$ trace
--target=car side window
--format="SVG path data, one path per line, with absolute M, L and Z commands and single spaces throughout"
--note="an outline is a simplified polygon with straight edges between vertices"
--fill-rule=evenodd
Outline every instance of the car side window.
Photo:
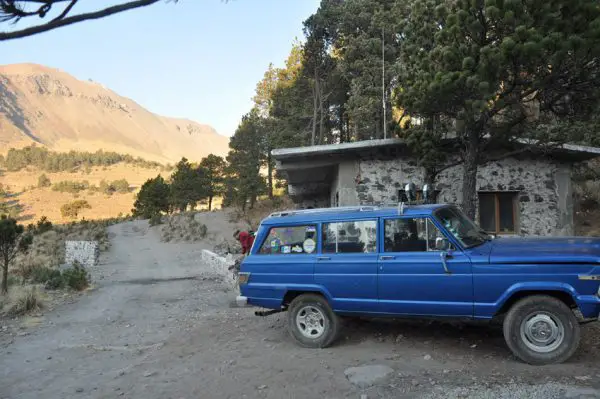
M 385 220 L 384 225 L 384 252 L 427 252 L 454 249 L 448 240 L 429 218 L 422 218 L 402 218 Z
M 368 221 L 352 221 L 329 223 L 323 223 L 323 253 L 373 253 L 377 251 L 377 221 L 372 220 Z
M 309 254 L 316 253 L 317 244 L 316 237 L 316 225 L 304 225 L 300 226 L 278 227 L 271 227 L 267 236 L 260 247 L 259 254 L 264 255 L 278 255 L 301 254 Z

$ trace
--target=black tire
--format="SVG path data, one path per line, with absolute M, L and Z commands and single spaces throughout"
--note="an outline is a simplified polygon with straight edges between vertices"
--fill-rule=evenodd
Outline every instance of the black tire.
M 309 348 L 324 348 L 330 346 L 338 337 L 340 330 L 340 319 L 332 310 L 325 298 L 319 295 L 313 294 L 304 294 L 295 298 L 291 303 L 288 309 L 288 329 L 293 339 L 301 346 Z M 308 324 L 304 323 L 304 329 L 298 319 L 299 316 L 310 323 Z M 307 336 L 315 332 L 314 337 Z M 314 328 L 309 324 L 314 322 Z M 315 333 L 320 331 L 319 335 Z M 310 320 L 305 317 L 309 316 Z
M 513 305 L 504 319 L 503 330 L 506 343 L 515 356 L 527 363 L 534 365 L 543 365 L 561 363 L 569 359 L 578 348 L 580 340 L 580 326 L 574 312 L 563 302 L 553 297 L 541 295 L 525 297 Z M 563 337 L 554 340 L 550 339 L 546 342 L 540 342 L 545 338 L 550 338 L 554 336 Z

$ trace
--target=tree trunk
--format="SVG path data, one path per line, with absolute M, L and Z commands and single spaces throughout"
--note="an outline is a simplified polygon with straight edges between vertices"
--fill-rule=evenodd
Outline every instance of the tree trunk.
M 437 177 L 438 172 L 437 172 L 436 168 L 432 167 L 426 167 L 425 170 L 425 183 L 430 185 L 434 185 Z
M 478 159 L 478 136 L 476 132 L 470 132 L 468 135 L 468 139 L 464 156 L 463 173 L 463 184 L 462 191 L 463 201 L 462 206 L 463 210 L 468 217 L 474 220 L 476 213 L 477 197 L 476 193 L 477 181 Z
M 312 128 L 311 141 L 311 145 L 315 145 L 316 133 L 317 124 L 318 104 L 318 99 L 319 95 L 318 90 L 319 90 L 318 85 L 318 77 L 316 67 L 315 69 L 313 89 L 313 109 Z
M 210 211 L 212 210 L 212 206 L 213 196 L 211 196 L 213 195 L 209 196 L 208 206 L 208 210 Z
M 5 262 L 3 266 L 3 270 L 2 289 L 1 287 L 2 294 L 7 294 L 8 290 L 8 263 L 9 263 L 6 259 Z
M 274 196 L 273 191 L 273 172 L 272 157 L 271 152 L 269 149 L 267 156 L 267 160 L 268 174 L 267 179 L 268 177 L 268 194 L 270 199 L 273 199 Z
M 325 114 L 323 104 L 324 103 L 322 90 L 319 83 L 319 115 L 320 119 L 319 124 L 319 139 L 318 144 L 323 144 L 324 142 L 324 120 Z

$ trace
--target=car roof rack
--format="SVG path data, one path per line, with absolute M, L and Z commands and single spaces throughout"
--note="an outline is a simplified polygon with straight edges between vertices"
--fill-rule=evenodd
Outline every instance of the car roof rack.
M 303 215 L 315 213 L 325 213 L 348 212 L 358 212 L 375 211 L 381 208 L 377 206 L 350 206 L 348 207 L 319 208 L 312 209 L 292 210 L 281 211 L 275 212 L 270 214 L 269 217 L 283 217 L 288 216 Z

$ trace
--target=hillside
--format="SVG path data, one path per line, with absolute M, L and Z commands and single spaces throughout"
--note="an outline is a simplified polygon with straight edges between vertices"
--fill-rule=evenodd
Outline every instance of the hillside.
M 43 145 L 52 150 L 62 152 L 73 150 L 94 152 L 99 149 L 132 155 L 164 163 L 178 161 L 183 156 L 195 162 L 209 154 L 225 155 L 228 149 L 228 138 L 220 135 L 211 127 L 188 120 L 163 117 L 152 113 L 130 99 L 121 96 L 97 83 L 79 80 L 60 70 L 33 64 L 0 65 L 0 153 L 4 153 L 11 147 L 20 147 L 34 143 Z

